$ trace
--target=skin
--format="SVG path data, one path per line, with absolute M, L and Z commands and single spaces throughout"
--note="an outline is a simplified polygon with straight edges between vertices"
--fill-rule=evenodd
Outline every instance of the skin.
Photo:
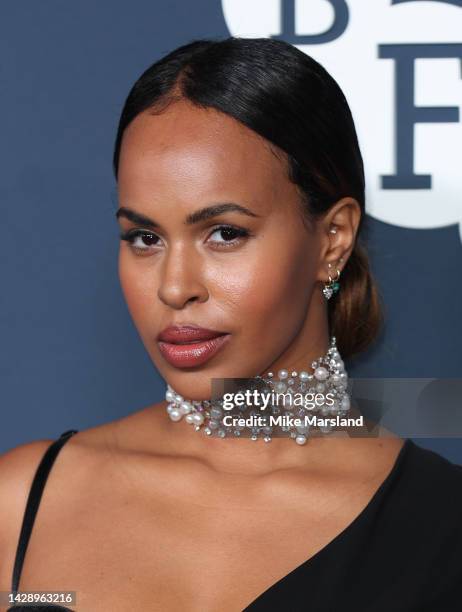
M 162 376 L 182 395 L 198 400 L 210 396 L 210 378 L 247 376 L 280 367 L 306 367 L 307 357 L 322 354 L 328 347 L 325 298 L 322 294 L 322 282 L 328 279 L 328 262 L 337 263 L 341 256 L 349 257 L 360 216 L 359 205 L 351 198 L 344 198 L 314 230 L 308 232 L 301 221 L 300 195 L 295 185 L 288 180 L 285 164 L 260 137 L 228 116 L 211 109 L 203 110 L 181 101 L 159 116 L 142 113 L 128 127 L 123 137 L 118 183 L 120 204 L 148 216 L 159 224 L 157 243 L 138 256 L 127 242 L 121 244 L 119 263 L 120 280 L 130 312 L 146 349 Z M 159 352 L 155 338 L 168 324 L 191 323 L 231 333 L 231 342 L 207 365 L 181 370 L 168 364 Z M 184 225 L 186 215 L 203 207 L 222 202 L 235 202 L 248 208 L 257 218 L 237 212 L 226 213 L 193 226 Z M 216 228 L 221 224 L 233 224 L 250 232 L 251 237 L 227 242 Z M 121 217 L 122 230 L 138 227 Z M 327 233 L 335 224 L 337 235 Z
M 375 438 L 351 438 L 346 435 L 310 439 L 302 448 L 289 439 L 276 438 L 271 442 L 209 438 L 195 431 L 185 422 L 172 423 L 166 414 L 164 401 L 112 422 L 83 430 L 67 442 L 50 474 L 25 559 L 20 587 L 24 590 L 76 590 L 79 604 L 74 609 L 123 611 L 131 600 L 141 609 L 234 612 L 243 608 L 292 570 L 330 544 L 364 509 L 393 466 L 403 441 L 391 435 Z M 119 262 L 120 280 L 128 308 L 147 352 L 164 379 L 183 395 L 197 400 L 208 396 L 212 377 L 247 376 L 283 368 L 300 370 L 329 348 L 326 304 L 321 289 L 328 276 L 327 263 L 349 260 L 361 213 L 358 203 L 350 197 L 341 198 L 312 228 L 301 223 L 298 190 L 288 179 L 283 155 L 250 130 L 218 111 L 198 108 L 181 99 L 156 116 L 143 112 L 127 127 L 122 144 L 118 179 L 119 204 L 157 221 L 156 238 L 146 253 L 134 252 L 128 242 L 121 240 Z M 0 457 L 0 588 L 8 591 L 23 510 L 35 468 L 51 440 L 41 440 L 17 447 Z M 193 323 L 232 334 L 229 343 L 205 365 L 189 369 L 175 368 L 165 361 L 157 346 L 156 335 L 169 324 Z M 192 226 L 183 223 L 187 215 L 218 202 L 233 202 L 248 208 L 255 216 L 230 211 Z M 249 230 L 249 237 L 222 247 L 223 236 L 216 228 L 226 223 Z M 120 217 L 121 230 L 152 229 Z

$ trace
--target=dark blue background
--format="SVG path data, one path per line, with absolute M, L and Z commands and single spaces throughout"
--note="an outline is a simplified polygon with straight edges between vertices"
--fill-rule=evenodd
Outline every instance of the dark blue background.
M 1 406 L 0 452 L 29 440 L 54 437 L 66 429 L 82 429 L 125 415 L 163 398 L 164 385 L 140 341 L 123 300 L 117 274 L 118 230 L 114 217 L 116 206 L 116 187 L 111 168 L 113 141 L 122 104 L 134 81 L 148 65 L 172 49 L 195 38 L 228 36 L 219 0 L 139 0 L 129 3 L 117 0 L 66 2 L 55 0 L 40 2 L 18 0 L 1 6 L 0 29 L 1 138 L 0 143 L 1 251 L 2 297 L 0 307 L 1 360 L 0 364 Z M 390 377 L 462 377 L 461 333 L 462 329 L 461 245 L 457 225 L 435 230 L 404 229 L 368 218 L 368 239 L 372 267 L 378 279 L 386 306 L 387 327 L 379 346 L 346 365 L 351 376 Z M 449 438 L 416 441 L 462 464 L 462 440 Z

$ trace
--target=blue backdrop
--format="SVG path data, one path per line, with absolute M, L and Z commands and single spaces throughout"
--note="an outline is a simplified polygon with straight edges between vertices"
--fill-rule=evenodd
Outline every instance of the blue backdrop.
M 1 407 L 0 452 L 27 441 L 54 437 L 68 428 L 83 429 L 124 415 L 163 398 L 164 385 L 141 344 L 124 302 L 117 276 L 118 229 L 114 216 L 116 208 L 116 187 L 111 168 L 113 141 L 122 104 L 133 82 L 148 65 L 172 49 L 195 38 L 230 36 L 230 32 L 220 0 L 134 0 L 130 3 L 114 0 L 81 0 L 77 2 L 18 0 L 1 5 L 0 67 L 2 137 L 0 141 L 1 262 L 2 288 L 0 329 L 1 339 Z M 386 306 L 386 331 L 379 346 L 346 365 L 351 376 L 390 377 L 461 377 L 462 288 L 460 270 L 462 255 L 459 225 L 455 222 L 438 227 L 406 227 L 369 216 L 367 236 L 371 260 Z M 456 438 L 415 440 L 420 444 L 434 449 L 462 464 L 462 442 Z M 454 1 L 451 9 L 462 12 L 460 2 Z M 453 82 L 456 94 L 462 93 L 460 82 Z

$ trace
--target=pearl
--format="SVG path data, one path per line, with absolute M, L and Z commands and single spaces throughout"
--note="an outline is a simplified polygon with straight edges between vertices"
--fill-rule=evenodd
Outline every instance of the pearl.
M 193 423 L 197 425 L 201 425 L 204 421 L 204 417 L 203 415 L 199 413 L 195 413 L 194 415 L 193 413 Z
M 181 411 L 175 409 L 169 412 L 169 416 L 172 421 L 180 421 L 183 415 L 179 412 Z
M 185 415 L 191 412 L 192 411 L 192 407 L 191 403 L 185 401 L 181 403 L 180 408 L 181 413 Z
M 314 377 L 319 380 L 323 381 L 327 379 L 329 375 L 328 371 L 325 367 L 321 366 L 315 369 L 314 373 Z
M 266 377 L 256 376 L 265 384 L 262 392 L 275 392 L 275 401 L 267 408 L 274 414 L 283 414 L 291 418 L 299 416 L 302 424 L 305 416 L 311 412 L 316 411 L 323 415 L 334 414 L 343 414 L 350 409 L 350 398 L 346 390 L 348 378 L 343 361 L 335 345 L 335 340 L 332 336 L 331 345 L 326 354 L 311 363 L 312 373 L 304 370 L 300 371 L 282 369 L 277 372 L 277 376 L 270 371 Z M 251 427 L 249 431 L 244 433 L 245 426 L 224 427 L 222 421 L 224 415 L 223 400 L 214 401 L 185 399 L 168 384 L 165 396 L 169 418 L 173 421 L 180 421 L 184 416 L 187 423 L 193 425 L 196 431 L 204 431 L 205 435 L 210 436 L 216 431 L 218 437 L 232 436 L 236 437 L 249 436 L 254 441 L 260 437 L 266 442 L 271 442 L 274 428 L 264 423 L 264 427 Z M 294 404 L 294 394 L 307 391 L 311 393 L 325 393 L 327 389 L 335 395 L 334 406 L 316 406 L 312 409 Z M 295 427 L 283 425 L 277 429 L 300 445 L 306 444 L 310 427 L 304 424 Z M 333 426 L 326 425 L 319 428 L 322 433 L 329 433 Z M 239 407 L 239 411 L 249 416 L 248 406 Z

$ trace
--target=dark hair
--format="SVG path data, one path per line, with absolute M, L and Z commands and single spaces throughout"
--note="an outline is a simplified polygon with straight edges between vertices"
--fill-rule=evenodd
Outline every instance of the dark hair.
M 284 152 L 287 158 L 289 177 L 299 188 L 304 218 L 310 221 L 323 214 L 342 197 L 350 196 L 358 200 L 362 213 L 354 247 L 340 278 L 341 290 L 327 302 L 330 334 L 336 336 L 339 351 L 345 359 L 366 349 L 375 339 L 384 321 L 378 291 L 371 274 L 365 248 L 361 242 L 360 232 L 365 218 L 365 183 L 363 163 L 351 111 L 340 87 L 324 68 L 311 57 L 284 41 L 265 38 L 245 38 L 231 37 L 223 40 L 195 40 L 174 50 L 149 67 L 134 84 L 123 107 L 116 137 L 113 159 L 114 173 L 117 181 L 120 148 L 124 129 L 143 110 L 162 111 L 169 102 L 183 98 L 200 107 L 211 107 L 236 119 Z

